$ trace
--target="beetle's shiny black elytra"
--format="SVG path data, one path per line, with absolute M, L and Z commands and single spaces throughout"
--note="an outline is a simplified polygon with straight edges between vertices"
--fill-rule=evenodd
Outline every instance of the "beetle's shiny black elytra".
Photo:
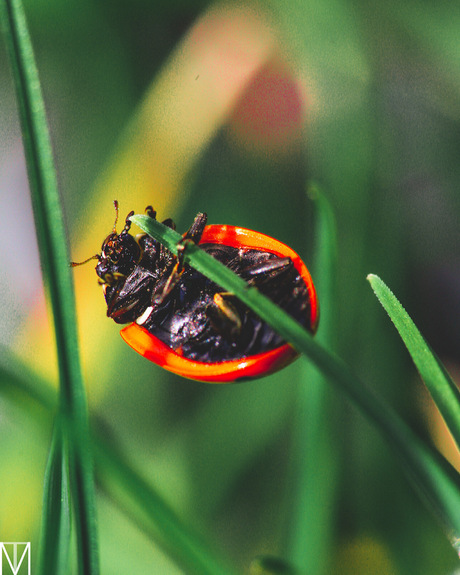
M 284 344 L 282 338 L 269 326 L 237 299 L 201 274 L 181 261 L 157 241 L 144 233 L 134 238 L 130 233 L 130 213 L 120 234 L 114 230 L 103 243 L 96 270 L 102 284 L 107 305 L 107 315 L 120 324 L 135 322 L 184 357 L 201 362 L 214 363 L 260 354 Z M 268 251 L 238 247 L 215 243 L 201 243 L 200 247 L 234 271 L 251 285 L 256 287 L 312 332 L 316 327 L 311 325 L 310 295 L 305 282 L 289 257 L 281 257 Z M 206 225 L 207 214 L 198 214 L 184 238 L 199 243 Z M 155 218 L 155 213 L 150 206 L 145 212 Z M 164 224 L 174 228 L 172 220 L 165 220 Z

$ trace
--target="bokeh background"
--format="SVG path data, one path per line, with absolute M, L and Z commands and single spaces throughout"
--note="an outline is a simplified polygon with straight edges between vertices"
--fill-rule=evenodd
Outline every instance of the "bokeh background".
M 80 261 L 97 252 L 114 223 L 113 198 L 119 201 L 122 215 L 152 203 L 161 218 L 173 217 L 183 232 L 199 210 L 208 212 L 209 222 L 239 225 L 267 233 L 291 245 L 311 265 L 315 255 L 314 210 L 305 188 L 314 179 L 331 202 L 338 227 L 337 293 L 333 318 L 335 347 L 360 376 L 386 398 L 417 431 L 460 464 L 403 347 L 364 279 L 376 272 L 392 288 L 455 378 L 460 372 L 460 5 L 440 0 L 368 2 L 337 0 L 238 2 L 114 0 L 26 0 L 25 5 L 44 92 L 72 258 Z M 211 386 L 176 378 L 137 356 L 122 342 L 116 325 L 105 317 L 105 304 L 91 263 L 74 270 L 83 369 L 91 413 L 101 428 L 182 517 L 244 572 L 256 554 L 283 555 L 291 516 L 292 427 L 304 362 L 300 361 L 274 376 L 239 386 Z M 330 431 L 327 510 L 320 513 L 329 537 L 325 548 L 306 550 L 314 559 L 311 573 L 372 574 L 452 574 L 458 562 L 436 520 L 425 509 L 380 437 L 336 388 L 329 387 L 330 416 L 323 423 Z M 0 51 L 0 342 L 42 377 L 56 381 L 56 360 L 42 285 L 13 87 L 3 44 Z M 15 398 L 0 396 L 0 541 L 30 541 L 37 550 L 44 468 L 50 435 L 50 414 L 33 417 Z M 97 492 L 103 574 L 134 572 L 174 574 L 182 572 L 102 493 Z

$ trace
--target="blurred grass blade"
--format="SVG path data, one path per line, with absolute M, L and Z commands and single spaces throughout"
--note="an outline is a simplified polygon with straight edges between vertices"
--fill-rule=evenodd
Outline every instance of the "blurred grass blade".
M 45 476 L 44 507 L 47 511 L 42 517 L 42 537 L 38 571 L 40 575 L 47 575 L 51 573 L 67 573 L 68 567 L 71 531 L 71 516 L 69 496 L 69 482 L 68 471 L 69 467 L 68 450 L 66 443 L 66 437 L 61 428 L 61 421 L 59 417 L 55 423 L 50 451 Z
M 102 489 L 125 514 L 157 544 L 187 573 L 199 575 L 236 575 L 234 570 L 228 565 L 225 560 L 192 530 L 181 522 L 177 515 L 155 488 L 151 485 L 129 466 L 121 455 L 106 441 L 93 430 L 91 442 L 94 446 L 96 473 Z M 12 401 L 20 403 L 24 395 L 28 401 L 25 407 L 28 413 L 40 417 L 40 412 L 30 408 L 31 404 L 43 406 L 48 413 L 52 412 L 56 403 L 56 393 L 46 382 L 35 375 L 21 361 L 5 348 L 0 348 L 2 363 L 8 366 L 0 365 L 0 392 L 5 395 L 9 395 Z
M 251 562 L 248 575 L 301 575 L 298 571 L 282 559 L 275 556 L 267 555 L 262 555 L 254 558 Z
M 442 364 L 430 348 L 412 320 L 395 296 L 382 280 L 378 276 L 370 274 L 368 279 L 374 292 L 397 329 L 433 399 L 451 432 L 457 445 L 460 446 L 460 391 L 447 372 Z
M 324 301 L 324 310 L 320 309 L 321 321 L 318 337 L 321 341 L 330 341 L 335 339 L 335 322 L 334 313 L 331 313 L 330 306 L 335 307 L 336 287 L 337 247 L 337 238 L 335 217 L 330 203 L 326 196 L 313 184 L 308 190 L 308 194 L 314 203 L 316 224 L 315 225 L 314 263 L 313 268 L 316 285 L 321 294 L 321 301 Z
M 293 435 L 292 491 L 287 555 L 299 572 L 314 575 L 325 575 L 328 571 L 333 535 L 333 515 L 338 459 L 338 443 L 334 436 L 331 393 L 323 374 L 304 361 L 296 405 L 296 419 Z M 329 202 L 316 186 L 311 186 L 307 192 L 314 203 L 315 226 L 314 259 L 312 270 L 319 299 L 321 303 L 320 312 L 321 320 L 316 338 L 329 349 L 333 349 L 335 310 L 335 278 L 337 251 L 335 218 Z
M 186 243 L 184 253 L 184 261 L 239 298 L 299 351 L 307 356 L 325 376 L 329 380 L 338 386 L 379 430 L 398 456 L 410 476 L 431 506 L 434 513 L 442 519 L 451 542 L 460 541 L 460 477 L 438 453 L 424 444 L 398 415 L 355 375 L 343 360 L 317 342 L 302 326 L 270 300 L 251 287 L 229 269 L 195 245 Z M 182 239 L 181 235 L 149 217 L 142 215 L 136 215 L 131 218 L 141 229 L 162 243 L 175 254 Z
M 127 465 L 120 455 L 107 445 L 99 441 L 96 446 L 97 475 L 103 489 L 144 532 L 148 534 L 176 563 L 187 575 L 236 575 L 235 571 L 204 541 L 195 533 L 184 525 L 176 514 L 155 490 L 134 470 Z
M 61 429 L 68 434 L 72 497 L 75 513 L 79 559 L 79 573 L 87 575 L 98 574 L 98 560 L 93 480 L 86 401 L 80 368 L 77 340 L 73 286 L 71 281 L 65 231 L 57 188 L 54 166 L 39 79 L 21 0 L 0 0 L 0 17 L 9 54 L 19 106 L 19 112 L 38 241 L 45 283 L 50 297 L 59 360 Z M 52 509 L 45 509 L 44 513 L 51 513 Z

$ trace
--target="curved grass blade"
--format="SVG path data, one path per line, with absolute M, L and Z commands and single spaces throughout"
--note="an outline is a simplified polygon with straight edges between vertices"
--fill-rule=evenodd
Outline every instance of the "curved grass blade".
M 87 575 L 98 574 L 98 560 L 93 480 L 86 401 L 79 361 L 73 288 L 68 263 L 66 239 L 42 95 L 31 43 L 21 0 L 0 0 L 0 16 L 9 55 L 19 106 L 19 112 L 38 241 L 45 283 L 50 297 L 58 354 L 60 382 L 60 412 L 62 416 L 61 430 L 68 438 L 72 497 L 75 513 L 79 559 L 79 573 Z M 52 513 L 49 508 L 44 513 Z
M 447 372 L 443 365 L 431 349 L 408 314 L 395 296 L 388 287 L 378 276 L 371 274 L 367 278 L 374 292 L 399 333 L 411 356 L 418 371 L 452 434 L 457 446 L 460 446 L 460 391 Z
M 69 480 L 68 471 L 69 467 L 68 454 L 68 447 L 66 443 L 66 436 L 60 428 L 60 419 L 57 418 L 53 431 L 52 443 L 46 470 L 45 477 L 44 508 L 48 511 L 42 517 L 42 539 L 38 569 L 39 575 L 47 575 L 51 573 L 67 573 L 68 569 L 71 532 L 71 514 L 69 496 Z
M 270 300 L 248 285 L 229 269 L 194 244 L 183 243 L 181 235 L 149 217 L 142 215 L 135 215 L 130 219 L 144 231 L 159 241 L 177 255 L 177 245 L 182 244 L 184 261 L 239 298 L 300 352 L 306 355 L 327 378 L 345 392 L 352 401 L 379 430 L 398 456 L 408 474 L 425 497 L 435 514 L 440 517 L 451 541 L 456 549 L 460 538 L 460 478 L 453 468 L 436 452 L 423 443 L 398 415 L 355 375 L 344 361 L 317 342 L 302 326 Z

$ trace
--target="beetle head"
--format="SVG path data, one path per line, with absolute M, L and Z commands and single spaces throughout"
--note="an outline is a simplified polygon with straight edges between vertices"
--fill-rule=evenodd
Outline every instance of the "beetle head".
M 118 217 L 118 203 L 115 199 L 114 204 L 116 215 L 112 233 L 107 236 L 102 245 L 101 254 L 96 254 L 81 262 L 70 262 L 71 267 L 82 265 L 93 259 L 97 259 L 98 263 L 96 267 L 96 272 L 99 277 L 99 282 L 106 287 L 114 285 L 129 275 L 140 260 L 142 255 L 142 251 L 139 245 L 136 241 L 129 233 L 131 226 L 130 218 L 134 213 L 134 211 L 130 212 L 126 218 L 124 228 L 120 234 L 117 233 L 116 228 Z
M 118 214 L 118 203 L 114 201 L 117 215 L 112 233 L 107 236 L 102 245 L 101 252 L 97 257 L 98 261 L 96 268 L 96 272 L 100 279 L 100 283 L 106 286 L 112 287 L 121 280 L 125 279 L 133 270 L 140 260 L 142 254 L 140 246 L 129 232 L 131 225 L 130 217 L 135 213 L 131 211 L 126 218 L 125 225 L 120 235 L 116 231 L 116 225 Z

